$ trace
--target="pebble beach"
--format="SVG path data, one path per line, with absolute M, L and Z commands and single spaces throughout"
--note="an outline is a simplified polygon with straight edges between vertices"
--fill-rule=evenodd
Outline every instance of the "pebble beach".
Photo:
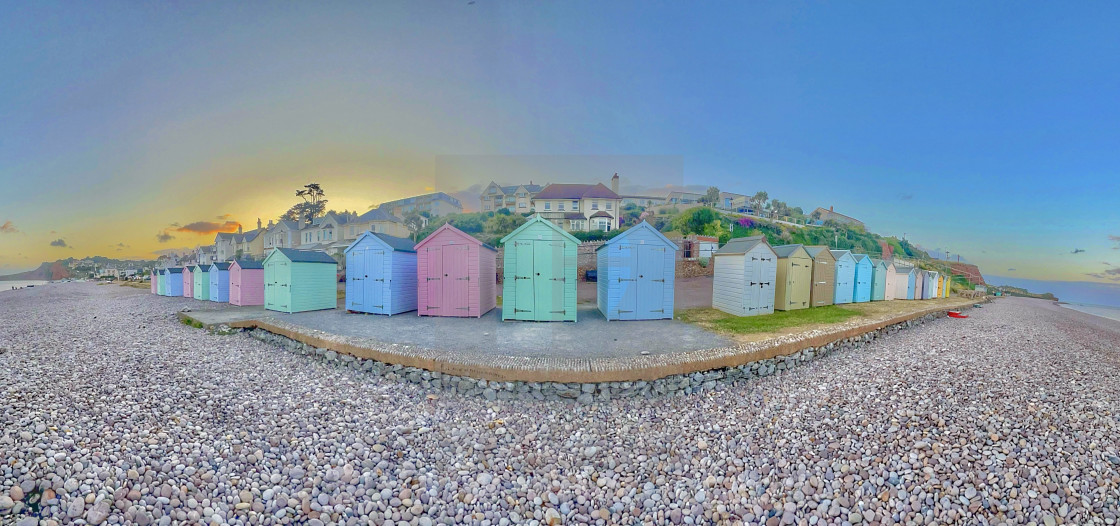
M 679 396 L 618 399 L 584 406 L 567 401 L 493 400 L 434 391 L 293 353 L 242 334 L 216 335 L 181 324 L 174 314 L 193 302 L 113 285 L 75 283 L 4 292 L 0 304 L 0 524 L 35 525 L 92 524 L 311 524 L 380 525 L 649 524 L 883 525 L 898 524 L 1116 524 L 1120 515 L 1120 322 L 1065 309 L 1043 300 L 1005 298 L 971 311 L 967 320 L 942 319 L 919 325 L 778 374 L 723 385 L 717 390 Z

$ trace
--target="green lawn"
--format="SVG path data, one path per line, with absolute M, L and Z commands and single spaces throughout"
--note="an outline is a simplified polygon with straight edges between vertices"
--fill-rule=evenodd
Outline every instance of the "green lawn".
M 827 306 L 793 311 L 777 311 L 773 314 L 748 317 L 738 317 L 713 309 L 694 309 L 677 312 L 677 318 L 683 321 L 697 324 L 703 327 L 722 332 L 737 334 L 765 333 L 793 327 L 827 324 L 842 322 L 862 314 L 854 310 L 836 306 Z

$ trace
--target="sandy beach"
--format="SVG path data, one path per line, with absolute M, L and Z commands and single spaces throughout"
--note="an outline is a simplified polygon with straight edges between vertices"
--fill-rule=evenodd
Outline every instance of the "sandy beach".
M 886 336 L 858 350 L 836 354 L 778 375 L 733 383 L 713 392 L 656 399 L 620 399 L 592 405 L 526 400 L 490 401 L 429 390 L 300 356 L 240 334 L 216 335 L 180 324 L 174 314 L 193 300 L 150 296 L 146 291 L 110 285 L 75 283 L 5 292 L 0 306 L 0 524 L 16 524 L 435 524 L 809 524 L 1116 524 L 1120 513 L 1120 323 L 1037 300 L 1005 298 L 971 311 L 969 320 L 944 319 Z

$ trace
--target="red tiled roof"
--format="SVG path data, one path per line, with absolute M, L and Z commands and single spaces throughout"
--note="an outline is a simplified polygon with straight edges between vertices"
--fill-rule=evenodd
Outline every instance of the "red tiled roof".
M 549 199 L 575 199 L 592 198 L 621 199 L 617 194 L 601 183 L 593 185 L 585 184 L 551 184 L 547 186 L 533 198 L 538 200 Z

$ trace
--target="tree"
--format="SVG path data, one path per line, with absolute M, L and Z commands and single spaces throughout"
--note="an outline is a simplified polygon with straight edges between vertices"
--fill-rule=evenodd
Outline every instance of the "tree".
M 754 208 L 756 215 L 761 215 L 761 210 L 764 204 L 769 198 L 768 193 L 764 191 L 759 191 L 750 199 L 754 205 L 753 209 Z
M 297 220 L 305 219 L 310 220 L 323 215 L 328 201 L 325 197 L 325 193 L 318 183 L 308 183 L 303 189 L 295 191 L 295 195 L 302 198 L 304 202 L 298 203 L 290 208 L 281 218 L 285 220 Z
M 714 186 L 710 186 L 707 190 L 706 194 L 699 199 L 698 201 L 702 204 L 710 206 L 714 206 L 718 205 L 720 198 L 720 189 Z
M 485 232 L 494 236 L 503 236 L 511 232 L 528 220 L 520 215 L 512 215 L 496 214 L 488 219 L 487 218 L 484 228 Z
M 717 212 L 711 208 L 707 207 L 697 207 L 688 210 L 673 218 L 671 222 L 672 228 L 686 235 L 692 233 L 703 234 L 708 225 L 719 220 L 719 216 Z
M 402 218 L 404 224 L 410 231 L 414 235 L 424 227 L 424 217 L 414 211 L 410 211 Z

